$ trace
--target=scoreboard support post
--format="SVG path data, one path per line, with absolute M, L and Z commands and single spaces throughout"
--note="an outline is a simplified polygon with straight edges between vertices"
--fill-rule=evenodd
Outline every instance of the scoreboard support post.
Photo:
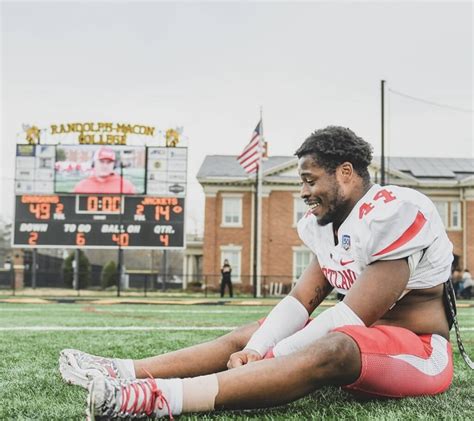
M 32 278 L 32 288 L 35 289 L 36 289 L 37 279 L 37 270 L 38 266 L 37 261 L 37 248 L 33 248 L 32 251 L 32 266 L 31 270 Z
M 123 278 L 123 250 L 119 243 L 118 250 L 118 256 L 117 275 L 118 273 L 117 280 L 117 297 L 120 297 L 122 280 Z
M 12 291 L 12 295 L 15 296 L 16 288 L 16 276 L 14 264 L 14 258 L 12 257 L 10 261 L 10 279 Z
M 163 250 L 162 259 L 162 291 L 165 291 L 166 287 L 166 283 L 168 276 L 168 267 L 167 250 Z
M 117 297 L 120 297 L 120 293 L 122 281 L 123 254 L 122 245 L 122 240 L 119 240 L 118 245 L 118 268 L 117 291 Z M 120 198 L 119 224 L 120 239 L 122 236 L 123 232 L 122 227 L 122 219 L 123 209 L 122 205 L 123 201 L 123 164 L 124 163 L 120 162 L 120 192 L 119 190 Z
M 78 289 L 79 291 L 79 263 L 80 255 L 79 250 L 77 247 L 74 252 L 73 269 L 73 289 L 77 291 Z

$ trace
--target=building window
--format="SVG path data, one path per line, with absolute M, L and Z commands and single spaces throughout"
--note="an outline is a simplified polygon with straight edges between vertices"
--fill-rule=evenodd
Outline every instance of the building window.
M 227 259 L 231 266 L 232 270 L 232 274 L 231 276 L 232 282 L 241 282 L 240 276 L 241 274 L 241 246 L 221 246 L 221 267 L 222 267 L 224 260 Z
M 305 205 L 299 194 L 294 196 L 293 205 L 294 212 L 293 213 L 293 225 L 296 226 L 299 220 L 304 216 L 308 209 L 307 205 Z
M 293 278 L 295 282 L 301 275 L 309 264 L 311 260 L 312 254 L 310 250 L 304 246 L 298 247 L 293 247 Z
M 242 197 L 223 197 L 222 204 L 222 226 L 231 227 L 242 227 Z
M 457 201 L 458 202 L 450 202 L 450 225 L 449 227 L 453 229 L 459 229 L 462 227 L 461 218 L 461 202 Z
M 462 229 L 461 206 L 461 201 L 433 201 L 436 207 L 446 229 Z

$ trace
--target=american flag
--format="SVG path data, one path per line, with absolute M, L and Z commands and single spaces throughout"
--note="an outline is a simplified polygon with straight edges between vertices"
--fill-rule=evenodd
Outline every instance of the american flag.
M 262 121 L 260 120 L 252 134 L 251 140 L 246 146 L 240 155 L 237 159 L 239 163 L 247 173 L 252 174 L 257 172 L 259 163 L 260 157 L 262 153 L 262 148 L 261 129 Z

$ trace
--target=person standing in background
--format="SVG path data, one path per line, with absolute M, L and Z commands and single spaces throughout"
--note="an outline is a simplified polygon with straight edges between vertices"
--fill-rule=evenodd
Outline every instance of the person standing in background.
M 229 263 L 228 259 L 225 259 L 222 267 L 221 270 L 222 277 L 221 278 L 221 297 L 224 297 L 225 289 L 227 285 L 229 289 L 229 294 L 232 299 L 233 295 L 233 291 L 232 286 L 231 275 L 232 269 L 230 264 Z
M 474 284 L 474 282 L 470 273 L 468 269 L 466 267 L 462 276 L 462 287 L 460 293 L 460 297 L 463 298 L 467 299 L 471 299 L 472 295 L 472 288 Z
M 459 268 L 454 268 L 451 276 L 451 280 L 453 285 L 456 297 L 457 298 L 461 297 L 460 296 L 460 292 L 462 288 L 462 276 L 461 272 Z

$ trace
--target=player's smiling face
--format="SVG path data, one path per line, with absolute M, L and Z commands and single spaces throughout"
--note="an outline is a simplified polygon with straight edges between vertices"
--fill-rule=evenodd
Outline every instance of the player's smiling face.
M 332 174 L 327 171 L 316 163 L 310 155 L 305 155 L 300 158 L 298 162 L 298 170 L 301 180 L 301 190 L 300 194 L 305 203 L 316 217 L 319 225 L 326 225 L 331 222 L 338 226 L 342 223 L 348 211 L 350 201 L 344 196 L 343 191 L 337 177 L 337 168 L 336 173 Z

